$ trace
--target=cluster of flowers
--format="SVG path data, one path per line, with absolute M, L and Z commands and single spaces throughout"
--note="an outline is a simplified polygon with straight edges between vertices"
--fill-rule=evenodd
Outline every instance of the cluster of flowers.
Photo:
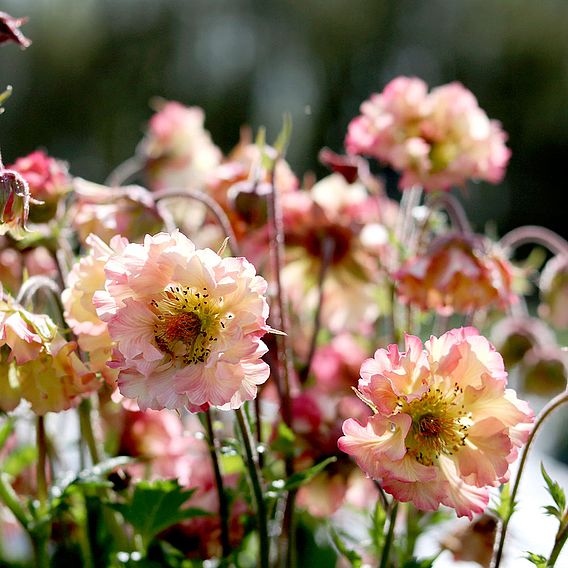
M 535 414 L 508 386 L 502 355 L 473 326 L 458 327 L 423 343 L 416 335 L 406 335 L 404 352 L 396 344 L 401 331 L 425 334 L 426 326 L 444 326 L 449 316 L 481 326 L 500 317 L 492 338 L 514 365 L 522 359 L 534 372 L 518 389 L 547 395 L 566 386 L 566 360 L 560 349 L 545 354 L 559 365 L 557 381 L 534 381 L 544 335 L 534 328 L 541 325 L 556 344 L 545 323 L 513 314 L 525 275 L 511 266 L 506 249 L 463 226 L 451 227 L 439 211 L 448 203 L 434 194 L 421 207 L 418 186 L 430 191 L 448 189 L 471 178 L 499 182 L 510 155 L 502 129 L 485 115 L 470 92 L 456 82 L 430 91 L 420 79 L 401 77 L 362 105 L 362 114 L 349 125 L 345 157 L 326 150 L 319 157 L 333 172 L 319 181 L 299 181 L 277 149 L 252 141 L 245 131 L 237 147 L 225 158 L 205 129 L 203 110 L 165 101 L 152 118 L 133 159 L 147 187 L 122 185 L 133 172 L 117 169 L 107 187 L 71 177 L 64 163 L 38 151 L 0 168 L 2 228 L 0 271 L 4 288 L 0 302 L 0 409 L 10 413 L 24 398 L 37 416 L 68 409 L 96 392 L 108 436 L 119 431 L 117 453 L 147 458 L 153 468 L 129 466 L 129 476 L 176 477 L 183 486 L 199 488 L 190 503 L 216 514 L 220 505 L 214 470 L 199 424 L 188 419 L 185 429 L 172 411 L 198 413 L 239 409 L 248 401 L 257 400 L 257 435 L 289 472 L 302 471 L 332 456 L 336 461 L 298 490 L 297 503 L 315 516 L 327 517 L 347 502 L 366 508 L 377 498 L 377 489 L 427 512 L 444 505 L 471 519 L 486 510 L 491 489 L 508 481 L 511 465 L 528 436 Z M 185 521 L 163 537 L 188 543 L 182 552 L 207 558 L 224 553 L 219 515 Z M 543 273 L 541 314 L 560 330 L 568 326 L 567 315 L 554 307 L 567 295 L 566 255 L 558 254 Z M 380 179 L 370 174 L 366 161 L 359 154 L 375 157 L 401 173 L 402 204 L 388 197 Z M 62 285 L 63 327 L 34 306 L 53 304 L 38 293 L 44 277 Z M 245 530 L 249 504 L 238 497 L 231 504 L 229 545 L 236 547 Z M 64 243 L 68 224 L 79 242 L 79 258 Z M 237 475 L 224 475 L 226 484 L 237 488 Z M 282 438 L 281 420 L 285 421 L 289 438 Z M 521 335 L 523 351 L 511 344 Z M 278 477 L 272 464 L 264 474 Z

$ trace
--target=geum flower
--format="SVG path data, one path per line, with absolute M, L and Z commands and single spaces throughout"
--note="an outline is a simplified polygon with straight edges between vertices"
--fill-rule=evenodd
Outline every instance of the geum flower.
M 400 501 L 412 502 L 421 510 L 434 511 L 442 504 L 455 509 L 458 515 L 471 517 L 485 509 L 489 499 L 489 487 L 506 482 L 509 477 L 509 467 L 516 457 L 520 446 L 526 441 L 534 415 L 526 403 L 518 399 L 514 391 L 506 388 L 507 376 L 502 359 L 489 342 L 472 327 L 451 330 L 439 338 L 433 337 L 423 345 L 418 337 L 406 335 L 406 352 L 401 353 L 396 345 L 377 350 L 373 358 L 363 362 L 358 388 L 361 396 L 376 413 L 364 424 L 349 418 L 343 425 L 344 436 L 337 442 L 341 450 L 353 456 L 361 468 L 371 477 L 381 482 L 383 489 Z
M 99 317 L 107 323 L 110 336 L 116 343 L 112 365 L 119 370 L 118 385 L 123 396 L 137 399 L 141 409 L 183 408 L 197 412 L 211 405 L 234 409 L 256 396 L 257 386 L 268 379 L 269 367 L 260 357 L 268 350 L 260 338 L 269 328 L 266 324 L 268 305 L 264 296 L 268 285 L 245 258 L 222 258 L 210 249 L 198 250 L 188 238 L 178 231 L 171 234 L 161 233 L 154 236 L 147 235 L 143 244 L 129 244 L 123 250 L 111 256 L 105 266 L 106 291 L 94 294 L 94 301 Z

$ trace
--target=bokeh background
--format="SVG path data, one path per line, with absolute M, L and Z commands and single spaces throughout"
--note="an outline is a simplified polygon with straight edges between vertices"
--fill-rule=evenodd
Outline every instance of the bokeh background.
M 543 224 L 567 236 L 565 181 L 568 141 L 568 3 L 564 0 L 335 0 L 81 0 L 3 0 L 1 9 L 15 16 L 30 16 L 23 30 L 35 43 L 23 53 L 12 45 L 0 49 L 0 87 L 10 83 L 15 90 L 0 121 L 0 142 L 6 163 L 39 147 L 69 162 L 73 173 L 101 183 L 112 168 L 132 154 L 151 113 L 150 100 L 158 96 L 204 107 L 214 141 L 226 152 L 238 141 L 240 125 L 267 126 L 270 140 L 277 136 L 283 113 L 291 112 L 295 129 L 288 159 L 299 176 L 309 169 L 323 175 L 316 153 L 324 145 L 341 152 L 347 124 L 371 92 L 380 91 L 389 80 L 400 74 L 419 76 L 433 86 L 458 79 L 471 89 L 489 116 L 500 120 L 508 133 L 513 155 L 505 182 L 496 187 L 483 184 L 467 191 L 466 206 L 477 228 L 482 230 L 488 221 L 494 221 L 500 234 L 520 224 Z

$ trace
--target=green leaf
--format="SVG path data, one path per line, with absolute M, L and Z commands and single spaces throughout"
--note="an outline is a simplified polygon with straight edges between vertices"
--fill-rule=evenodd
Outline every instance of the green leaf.
M 549 492 L 558 508 L 561 518 L 566 508 L 566 499 L 565 494 L 563 490 L 557 482 L 553 481 L 547 473 L 542 462 L 541 463 L 541 472 L 544 479 L 546 483 L 548 491 Z
M 284 157 L 286 153 L 287 148 L 290 141 L 292 130 L 292 119 L 290 113 L 285 113 L 283 116 L 283 125 L 281 130 L 273 146 L 274 146 L 280 157 Z
M 342 540 L 337 532 L 334 528 L 330 527 L 330 533 L 332 541 L 336 548 L 338 552 L 348 560 L 353 568 L 361 568 L 363 564 L 361 556 L 354 550 L 348 548 L 347 546 Z
M 280 422 L 278 426 L 276 438 L 274 440 L 271 444 L 271 449 L 275 452 L 281 453 L 285 456 L 293 456 L 295 452 L 295 434 L 287 425 L 282 422 Z
M 539 568 L 546 568 L 547 563 L 547 559 L 544 556 L 536 554 L 529 552 L 525 553 L 527 554 L 525 558 Z
M 417 559 L 413 558 L 406 561 L 402 564 L 402 568 L 432 568 L 436 559 L 438 558 L 438 555 L 430 558 L 422 559 Z
M 210 515 L 208 513 L 199 509 L 182 507 L 194 493 L 196 489 L 185 489 L 175 480 L 158 480 L 153 482 L 141 481 L 136 485 L 130 503 L 114 503 L 108 505 L 121 513 L 125 520 L 131 524 L 135 530 L 141 537 L 146 548 L 156 535 L 167 528 L 182 521 L 193 517 Z
M 505 484 L 500 487 L 500 499 L 499 503 L 496 508 L 491 508 L 491 511 L 495 513 L 501 520 L 509 519 L 513 513 L 515 509 L 516 505 L 511 499 L 510 494 L 510 487 L 509 482 Z
M 6 443 L 8 438 L 14 430 L 14 419 L 11 417 L 6 420 L 0 428 L 0 449 L 2 449 Z
M 37 447 L 30 445 L 26 445 L 17 448 L 10 453 L 3 463 L 2 470 L 10 475 L 15 477 L 21 473 L 25 469 L 37 461 Z
M 269 490 L 276 492 L 285 492 L 297 489 L 311 480 L 331 463 L 337 461 L 337 457 L 331 456 L 319 463 L 306 470 L 300 472 L 296 472 L 285 481 L 281 480 L 276 480 L 271 483 Z

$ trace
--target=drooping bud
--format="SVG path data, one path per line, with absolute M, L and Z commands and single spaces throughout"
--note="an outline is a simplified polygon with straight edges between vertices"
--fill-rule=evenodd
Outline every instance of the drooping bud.
M 27 18 L 15 18 L 4 12 L 0 12 L 0 44 L 11 42 L 17 43 L 19 45 L 24 49 L 28 47 L 31 43 L 31 40 L 24 36 L 19 27 L 27 21 Z
M 27 229 L 26 224 L 29 213 L 29 205 L 31 201 L 29 187 L 26 181 L 18 172 L 4 168 L 0 159 L 0 236 L 9 231 L 14 238 L 21 238 Z

